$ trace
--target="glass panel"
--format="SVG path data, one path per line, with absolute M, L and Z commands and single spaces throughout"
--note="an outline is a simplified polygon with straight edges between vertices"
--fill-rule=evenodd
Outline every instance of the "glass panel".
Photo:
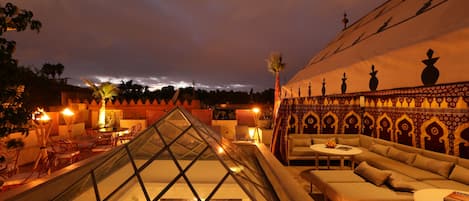
M 197 157 L 207 146 L 205 142 L 201 140 L 197 134 L 193 129 L 190 129 L 176 140 L 173 144 L 170 145 L 170 149 L 171 151 L 178 160 L 191 160 Z
M 55 200 L 96 200 L 96 197 L 95 192 L 93 186 L 92 179 L 90 174 L 85 175 L 85 176 L 75 183 L 60 195 L 57 197 L 53 199 Z
M 178 127 L 173 124 L 168 123 L 167 121 L 162 121 L 164 122 L 160 124 L 156 127 L 158 132 L 160 133 L 166 143 L 166 144 L 170 144 L 172 140 L 173 140 L 181 134 L 184 130 L 179 127 Z
M 137 164 L 137 168 L 142 167 L 140 166 L 144 163 L 140 163 L 149 159 L 160 151 L 164 146 L 164 144 L 160 137 L 153 128 L 150 128 L 139 136 L 139 137 L 128 143 L 129 150 L 132 156 L 135 161 L 139 161 L 140 162 L 135 164 Z
M 177 167 L 174 161 L 169 157 L 169 154 L 166 150 L 159 155 L 157 159 L 153 161 L 146 167 L 140 173 L 146 189 L 149 194 L 150 198 L 153 199 L 172 181 L 180 174 L 180 170 Z
M 241 200 L 246 201 L 251 200 L 247 194 L 244 191 L 235 181 L 231 176 L 227 176 L 229 177 L 217 188 L 215 192 L 214 191 L 210 200 Z
M 129 182 L 118 191 L 106 200 L 111 201 L 116 201 L 120 200 L 125 201 L 133 201 L 131 200 L 137 201 L 142 200 L 146 200 L 145 196 L 141 187 L 136 177 L 133 177 Z
M 165 123 L 169 123 L 174 125 L 182 129 L 183 130 L 190 126 L 190 122 L 188 121 L 180 110 L 174 110 L 169 115 L 164 118 Z
M 102 164 L 94 171 L 96 180 L 97 180 L 99 193 L 101 198 L 102 199 L 106 197 L 120 185 L 122 184 L 129 178 L 134 174 L 134 170 L 130 162 L 130 160 L 125 150 L 126 149 L 120 149 L 112 156 Z
M 263 193 L 264 191 L 261 186 L 254 184 L 249 181 L 242 178 L 238 177 L 238 181 L 239 185 L 244 187 L 250 196 L 254 198 L 256 200 L 263 200 L 270 201 L 279 200 L 269 194 L 265 195 Z
M 172 185 L 162 196 L 160 199 L 164 200 L 165 199 L 172 199 L 191 200 L 198 200 L 196 195 L 194 195 L 194 194 L 189 186 L 183 177 L 180 177 L 177 181 L 177 182 Z
M 192 185 L 201 198 L 206 198 L 213 191 L 215 187 L 223 178 L 229 172 L 222 164 L 219 160 L 204 160 L 198 159 L 185 173 L 185 174 Z M 209 148 L 203 153 L 208 152 L 212 152 Z M 207 172 L 209 169 L 209 173 Z

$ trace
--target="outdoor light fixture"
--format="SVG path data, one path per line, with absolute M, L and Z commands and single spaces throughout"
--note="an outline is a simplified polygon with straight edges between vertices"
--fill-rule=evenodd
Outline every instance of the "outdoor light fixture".
M 70 139 L 71 137 L 72 139 L 72 125 L 74 118 L 73 120 L 75 113 L 68 108 L 66 108 L 61 112 L 63 116 L 67 127 L 67 131 Z
M 46 147 L 47 147 L 47 144 L 51 130 L 52 127 L 50 122 L 52 121 L 50 117 L 47 114 L 42 108 L 38 108 L 32 115 L 33 123 L 34 124 L 36 128 L 36 132 L 38 143 L 39 146 L 40 144 L 40 150 L 36 159 L 35 163 L 33 167 L 33 171 L 41 171 L 37 168 L 40 163 L 48 170 L 47 172 L 49 175 L 51 171 L 50 166 L 47 165 L 48 155 Z
M 252 110 L 254 118 L 255 127 L 254 130 L 249 132 L 251 139 L 256 143 L 257 143 L 261 142 L 261 138 L 260 129 L 258 127 L 259 116 L 260 110 L 258 107 L 254 107 Z

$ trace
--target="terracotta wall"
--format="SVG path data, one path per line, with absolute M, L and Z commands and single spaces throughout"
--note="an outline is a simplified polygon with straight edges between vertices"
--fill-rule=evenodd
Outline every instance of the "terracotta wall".
M 192 100 L 191 102 L 185 101 L 181 102 L 179 101 L 174 104 L 171 102 L 167 103 L 163 100 L 159 102 L 156 100 L 151 101 L 146 99 L 145 101 L 139 100 L 136 101 L 132 100 L 129 101 L 125 100 L 122 101 L 119 100 L 109 101 L 106 104 L 106 110 L 111 111 L 120 111 L 121 116 L 118 117 L 121 119 L 143 119 L 147 121 L 147 125 L 151 125 L 155 122 L 168 111 L 175 106 L 181 106 L 190 112 L 194 109 L 200 109 L 200 101 L 196 100 Z M 74 108 L 80 106 L 81 110 L 88 111 L 88 118 L 83 118 L 90 121 L 86 122 L 87 127 L 95 127 L 97 126 L 88 122 L 97 122 L 97 116 L 99 109 L 100 105 L 93 99 L 90 103 L 86 100 L 73 100 L 69 99 L 67 102 Z

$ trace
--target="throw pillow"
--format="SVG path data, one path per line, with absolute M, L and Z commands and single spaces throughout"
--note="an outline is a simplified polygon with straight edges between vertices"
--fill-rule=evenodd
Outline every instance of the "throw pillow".
M 449 177 L 449 179 L 457 181 L 463 183 L 467 185 L 469 185 L 469 169 L 462 167 L 463 166 L 456 165 L 451 173 Z
M 411 192 L 416 189 L 415 188 L 411 182 L 400 179 L 391 175 L 388 179 L 387 183 L 395 190 L 398 191 Z
M 451 162 L 437 160 L 423 156 L 419 154 L 417 154 L 414 161 L 412 165 L 421 169 L 428 170 L 428 171 L 436 173 L 447 178 L 454 164 Z
M 387 153 L 389 149 L 389 146 L 387 146 L 379 144 L 372 144 L 369 149 L 371 151 L 378 154 L 385 156 L 387 156 Z
M 358 147 L 359 145 L 360 147 L 359 138 L 343 138 L 339 137 L 338 139 L 338 143 L 340 144 L 352 146 Z
M 371 166 L 365 161 L 363 161 L 355 168 L 354 172 L 362 177 L 366 180 L 378 186 L 382 185 L 388 178 L 388 177 L 392 174 L 388 171 L 381 170 Z
M 390 147 L 387 153 L 387 156 L 392 159 L 405 163 L 410 164 L 412 163 L 416 155 L 415 153 L 408 153 L 400 150 L 393 147 Z

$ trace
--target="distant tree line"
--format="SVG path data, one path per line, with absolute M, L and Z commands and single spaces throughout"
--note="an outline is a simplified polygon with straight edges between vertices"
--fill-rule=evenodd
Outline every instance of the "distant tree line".
M 188 100 L 186 101 L 200 100 L 202 104 L 209 106 L 228 103 L 233 104 L 248 104 L 252 103 L 267 104 L 273 104 L 274 96 L 274 89 L 268 89 L 261 92 L 253 92 L 252 88 L 249 92 L 239 91 L 213 90 L 209 91 L 201 89 L 195 89 L 192 87 L 188 87 L 176 89 L 174 86 L 165 86 L 158 90 L 151 91 L 148 86 L 144 86 L 139 84 L 135 84 L 132 80 L 128 81 L 122 81 L 118 86 L 120 93 L 116 98 L 122 100 L 136 100 L 140 99 L 144 101 L 148 99 L 150 100 L 169 101 L 175 98 L 177 100 L 181 101 Z

